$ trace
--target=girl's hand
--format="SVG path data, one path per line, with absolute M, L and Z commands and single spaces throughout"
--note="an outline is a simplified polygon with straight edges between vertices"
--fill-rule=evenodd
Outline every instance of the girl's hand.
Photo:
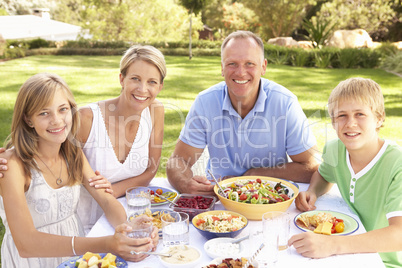
M 317 197 L 314 193 L 307 191 L 303 192 L 300 192 L 298 196 L 297 196 L 295 200 L 295 204 L 297 209 L 303 212 L 306 211 L 315 210 L 316 208 L 315 203 L 317 199 Z
M 114 252 L 111 253 L 121 256 L 125 260 L 134 262 L 138 262 L 144 259 L 150 255 L 143 254 L 137 255 L 131 253 L 131 251 L 142 252 L 152 251 L 151 250 L 157 247 L 157 246 L 151 238 L 152 237 L 142 238 L 128 238 L 127 233 L 131 231 L 132 228 L 128 225 L 124 223 L 116 227 L 114 236 L 113 237 L 113 243 L 112 247 Z
M 153 246 L 152 251 L 156 251 L 158 243 L 159 243 L 159 233 L 158 235 L 159 230 L 158 228 L 154 226 L 153 229 L 151 236 L 152 241 L 153 239 L 154 248 Z
M 99 171 L 95 171 L 95 176 L 88 179 L 89 183 L 89 185 L 97 189 L 105 189 L 105 192 L 112 194 L 113 194 L 113 191 L 111 183 L 104 177 L 101 175 Z
M 336 247 L 334 243 L 336 243 L 336 237 L 318 234 L 311 232 L 307 232 L 298 234 L 291 237 L 288 242 L 288 246 L 292 246 L 292 244 L 298 253 L 305 257 L 312 258 L 323 258 L 328 257 L 335 254 L 334 250 Z

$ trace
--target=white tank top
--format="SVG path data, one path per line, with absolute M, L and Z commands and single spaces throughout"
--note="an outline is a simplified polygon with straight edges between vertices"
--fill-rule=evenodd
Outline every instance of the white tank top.
M 128 178 L 142 174 L 146 169 L 148 165 L 149 155 L 149 142 L 152 129 L 152 121 L 149 108 L 144 109 L 142 113 L 138 130 L 130 151 L 127 157 L 123 163 L 118 160 L 107 132 L 105 122 L 102 114 L 100 108 L 96 102 L 89 105 L 93 113 L 93 118 L 92 125 L 88 139 L 83 148 L 83 150 L 93 170 L 97 170 L 112 183 L 115 183 Z M 80 200 L 78 208 L 78 213 L 87 233 L 103 213 L 103 211 L 82 185 Z

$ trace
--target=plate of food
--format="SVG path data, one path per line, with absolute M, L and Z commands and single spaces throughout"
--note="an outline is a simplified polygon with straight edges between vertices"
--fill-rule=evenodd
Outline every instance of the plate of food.
M 73 257 L 64 262 L 57 266 L 57 268 L 61 268 L 88 267 L 96 265 L 97 268 L 99 263 L 102 265 L 98 267 L 108 267 L 127 268 L 128 266 L 127 262 L 123 259 L 110 253 L 99 253 L 95 254 L 95 253 L 88 252 L 83 255 Z M 80 265 L 81 262 L 86 262 L 86 267 L 84 263 Z
M 217 258 L 213 259 L 209 265 L 205 266 L 202 267 L 205 268 L 210 268 L 221 267 L 220 264 L 223 267 L 244 267 L 246 263 L 247 265 L 248 259 L 243 257 L 238 257 L 240 258 Z M 258 268 L 258 264 L 255 260 L 251 262 L 247 268 Z
M 303 231 L 311 231 L 319 234 L 334 235 L 349 235 L 355 232 L 359 227 L 359 223 L 352 217 L 343 213 L 334 211 L 324 210 L 317 210 L 313 211 L 309 211 L 298 214 L 294 219 L 294 223 L 296 227 Z
M 161 195 L 169 200 L 173 201 L 175 197 L 176 197 L 178 193 L 174 190 L 162 187 L 156 186 L 149 186 L 148 188 L 152 189 L 151 190 L 151 206 L 157 206 L 162 205 L 170 203 L 169 202 L 161 198 L 154 194 L 156 193 L 160 195 Z

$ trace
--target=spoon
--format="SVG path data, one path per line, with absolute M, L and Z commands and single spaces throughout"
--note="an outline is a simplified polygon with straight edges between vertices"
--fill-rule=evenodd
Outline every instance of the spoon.
M 249 237 L 249 235 L 239 238 L 235 239 L 234 238 L 231 242 L 231 243 L 236 244 L 237 244 L 243 241 L 244 240 L 248 239 Z
M 226 194 L 223 189 L 218 182 L 212 173 L 211 170 L 208 170 L 208 172 L 211 176 L 215 182 L 216 184 L 219 188 L 222 193 L 222 195 L 226 198 L 227 198 Z
M 172 255 L 168 253 L 164 253 L 152 252 L 142 252 L 130 251 L 131 254 L 134 255 L 146 254 L 149 255 L 157 255 L 165 257 L 171 257 Z
M 175 206 L 178 206 L 176 203 L 163 196 L 158 194 L 155 192 L 154 194 L 160 198 L 166 201 L 167 201 Z

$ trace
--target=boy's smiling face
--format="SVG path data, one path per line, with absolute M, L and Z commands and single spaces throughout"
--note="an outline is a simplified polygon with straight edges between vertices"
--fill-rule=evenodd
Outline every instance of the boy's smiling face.
M 381 126 L 382 122 L 373 112 L 369 106 L 352 100 L 343 100 L 338 102 L 338 106 L 334 108 L 334 115 L 333 126 L 336 131 L 339 138 L 345 145 L 349 152 L 356 151 L 366 150 L 375 144 L 379 138 L 377 129 Z

